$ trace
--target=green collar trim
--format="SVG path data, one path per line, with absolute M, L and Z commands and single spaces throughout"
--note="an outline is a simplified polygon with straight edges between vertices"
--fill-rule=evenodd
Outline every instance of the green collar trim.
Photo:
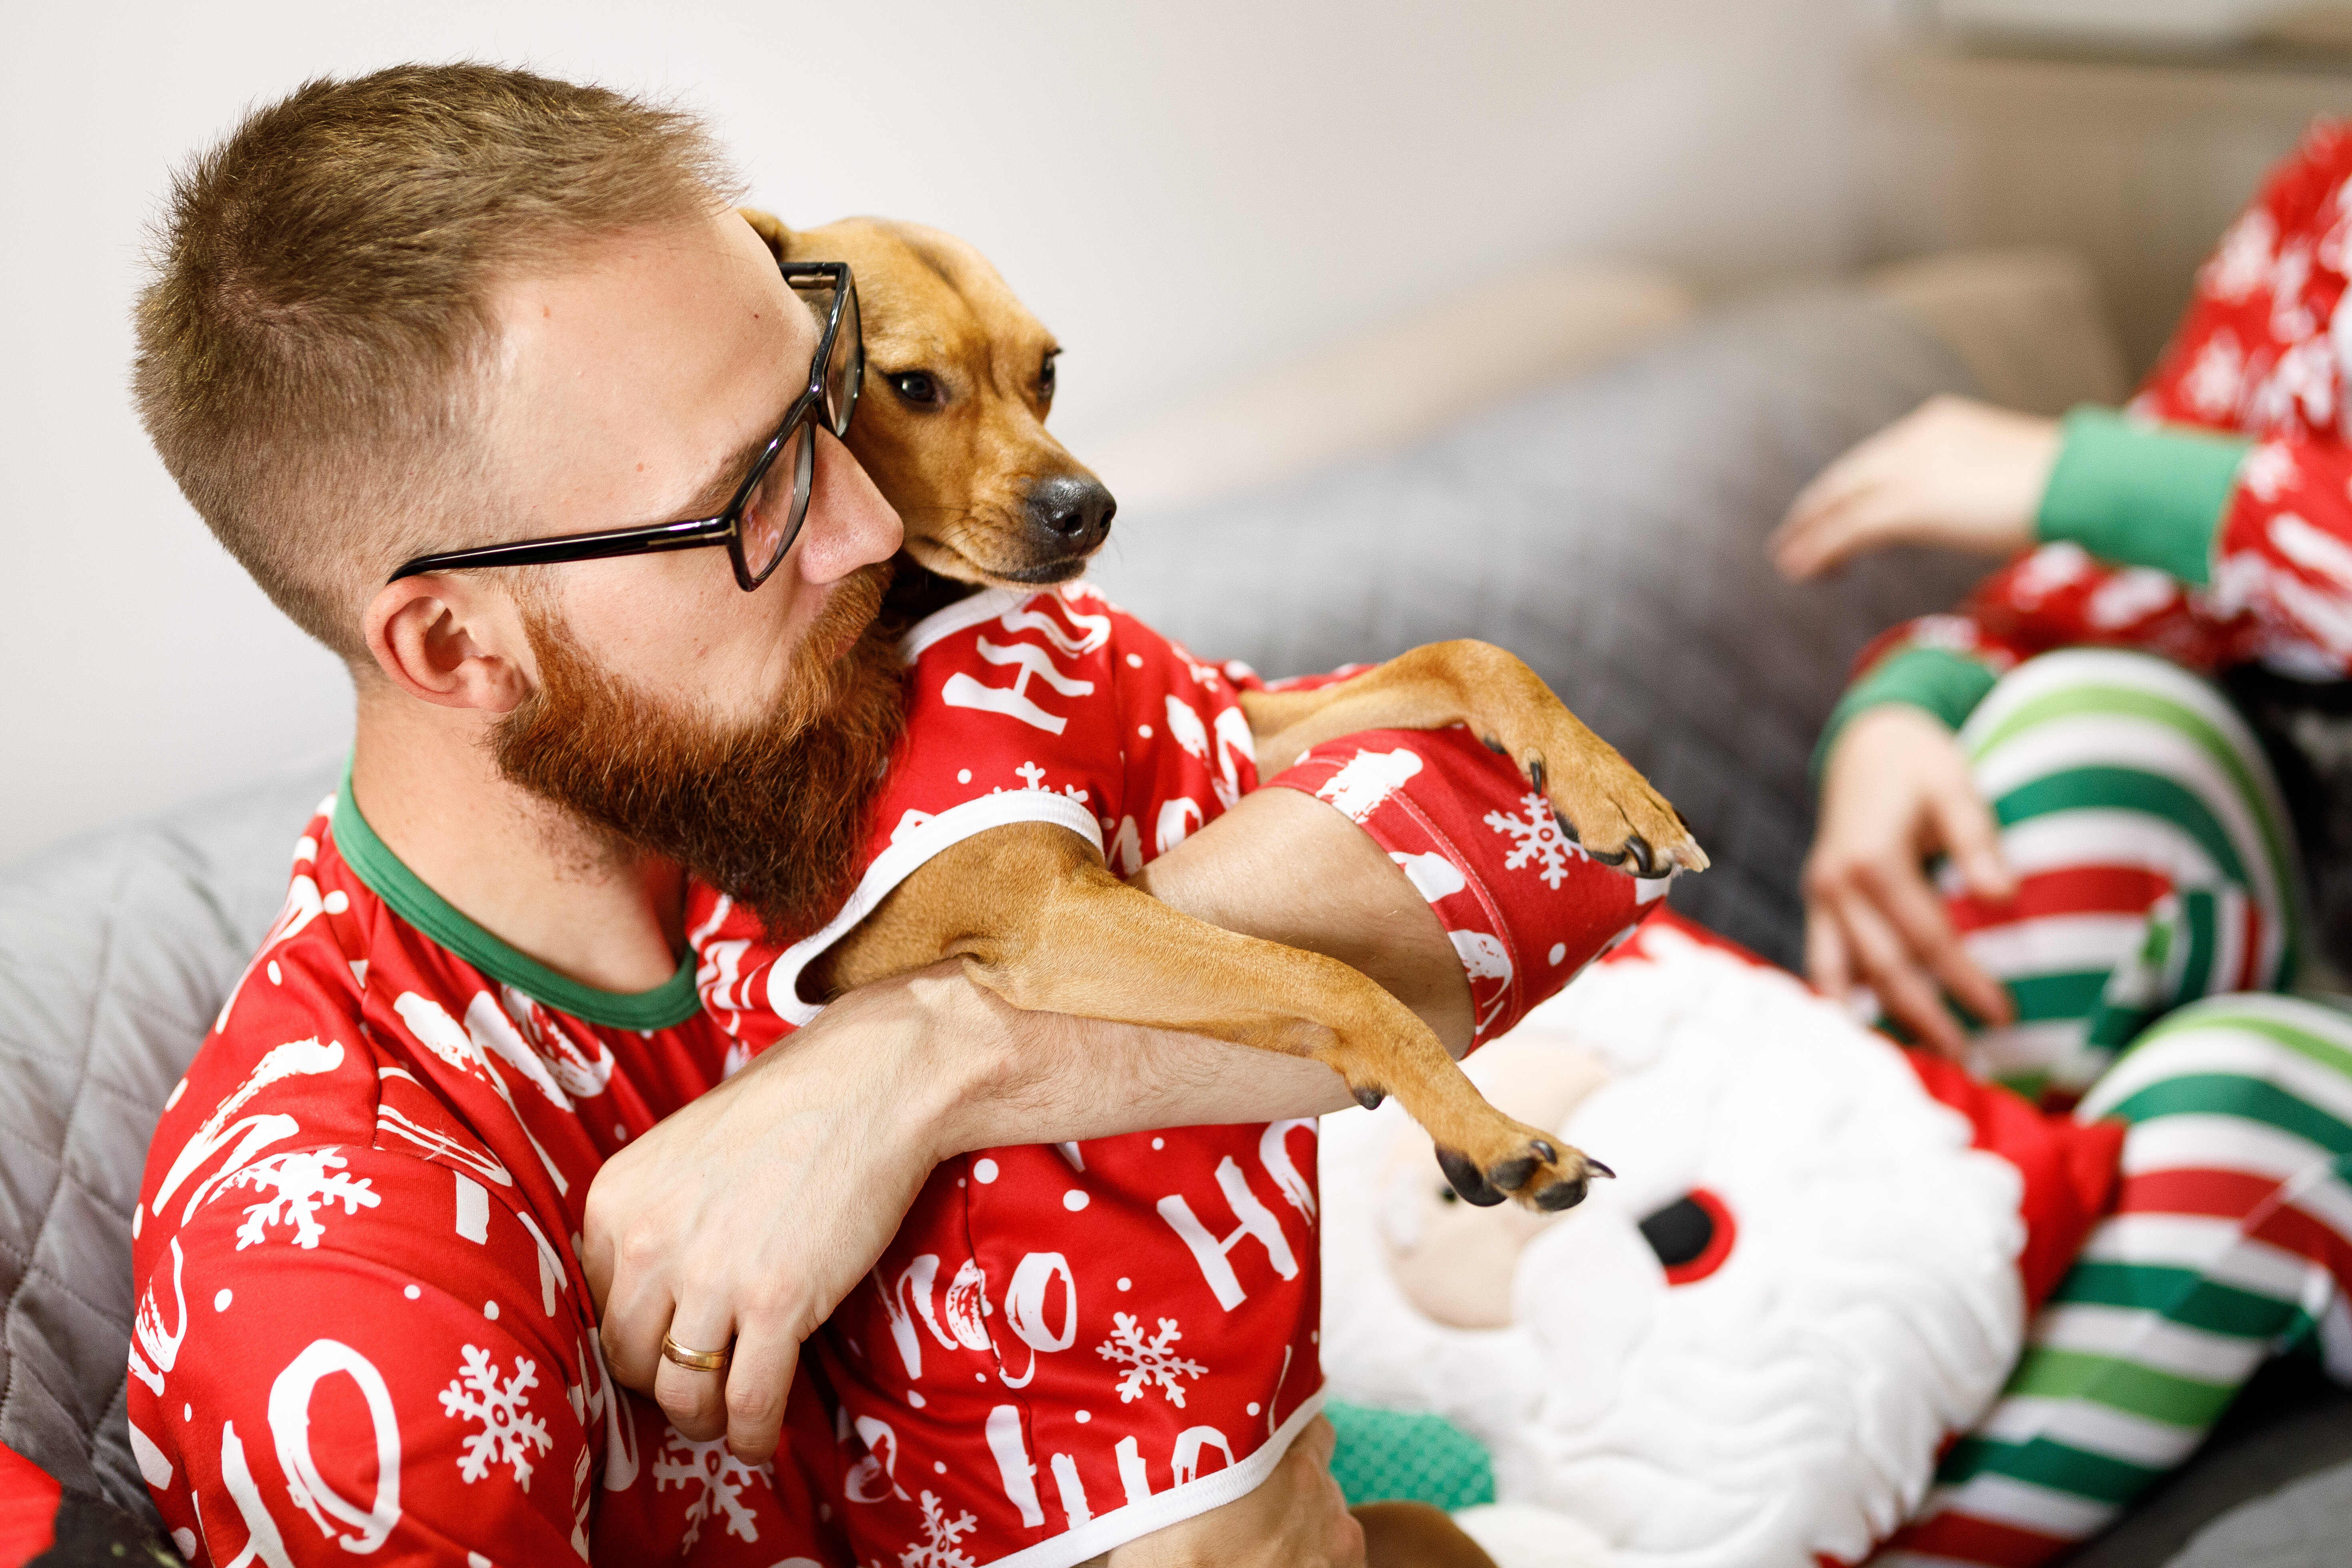
M 671 980 L 653 989 L 627 994 L 589 986 L 550 969 L 484 930 L 428 887 L 381 840 L 355 805 L 348 763 L 334 802 L 331 827 L 337 848 L 362 882 L 397 915 L 495 980 L 506 984 L 557 1011 L 593 1024 L 643 1032 L 674 1027 L 695 1016 L 702 1008 L 695 981 L 696 961 L 690 951 Z

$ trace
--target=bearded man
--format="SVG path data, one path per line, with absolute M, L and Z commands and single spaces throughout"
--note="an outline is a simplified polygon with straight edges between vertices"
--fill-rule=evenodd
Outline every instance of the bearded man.
M 749 1065 L 699 1005 L 682 911 L 693 875 L 789 923 L 837 896 L 860 800 L 899 724 L 897 676 L 865 631 L 899 525 L 841 443 L 855 322 L 845 276 L 788 277 L 729 205 L 731 181 L 697 123 L 606 91 L 474 66 L 315 82 L 255 114 L 181 178 L 139 324 L 138 397 L 156 447 L 198 512 L 278 606 L 351 666 L 358 721 L 349 774 L 298 843 L 288 903 L 160 1121 L 133 1225 L 140 1306 L 131 1353 L 132 1445 L 178 1548 L 194 1563 L 644 1561 L 838 1562 L 809 1468 L 835 1436 L 795 1349 L 872 1264 L 933 1164 L 959 1152 L 1186 1124 L 1310 1115 L 1347 1102 L 1327 1068 L 1201 1040 L 1007 1010 L 948 969 L 867 988 Z M 1458 1050 L 1470 1037 L 1468 992 L 1445 932 L 1370 837 L 1304 795 L 1255 796 L 1157 865 L 1154 891 L 1219 923 L 1347 957 L 1412 1003 Z M 1232 1559 L 1217 1531 L 1297 1563 L 1361 1559 L 1316 1434 L 1252 1494 L 1127 1549 L 1121 1562 Z M 670 1325 L 732 1342 L 731 1361 L 671 1354 Z

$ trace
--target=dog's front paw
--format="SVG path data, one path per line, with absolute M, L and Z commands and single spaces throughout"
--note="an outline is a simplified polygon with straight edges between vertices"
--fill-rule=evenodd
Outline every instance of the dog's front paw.
M 1645 878 L 1664 876 L 1677 869 L 1703 870 L 1710 862 L 1679 813 L 1612 748 L 1579 724 L 1563 745 L 1518 747 L 1513 756 L 1533 789 L 1548 798 L 1561 834 L 1601 862 L 1629 867 L 1635 875 Z
M 1611 1177 L 1615 1173 L 1606 1166 L 1549 1135 L 1506 1118 L 1498 1118 L 1499 1125 L 1484 1159 L 1442 1143 L 1436 1147 L 1436 1160 L 1455 1193 L 1471 1204 L 1490 1207 L 1511 1196 L 1528 1207 L 1551 1213 L 1571 1207 L 1584 1200 L 1593 1176 Z

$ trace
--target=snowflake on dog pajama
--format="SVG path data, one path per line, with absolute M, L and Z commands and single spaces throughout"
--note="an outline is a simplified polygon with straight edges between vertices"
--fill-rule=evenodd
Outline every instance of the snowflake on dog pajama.
M 834 1507 L 859 1562 L 992 1563 L 1062 1568 L 1244 1495 L 1265 1479 L 1321 1403 L 1316 1132 L 1312 1121 L 1179 1129 L 1076 1143 L 982 1151 L 935 1172 L 867 1283 L 843 1303 L 809 1348 L 837 1397 Z M 1013 823 L 1054 823 L 1084 838 L 1122 876 L 1173 847 L 1257 785 L 1252 738 L 1235 693 L 1259 682 L 1244 667 L 1205 664 L 1081 586 L 1028 595 L 984 591 L 928 618 L 908 633 L 909 725 L 871 817 L 867 858 L 853 897 L 824 929 L 780 944 L 724 896 L 698 893 L 688 910 L 705 1005 L 751 1054 L 816 1015 L 797 990 L 802 973 L 926 860 L 974 834 Z M 1379 841 L 1444 921 L 1472 984 L 1481 1040 L 1499 1032 L 1639 921 L 1664 888 L 1601 866 L 1567 840 L 1513 768 L 1460 730 L 1349 737 L 1317 749 L 1274 782 L 1325 798 Z

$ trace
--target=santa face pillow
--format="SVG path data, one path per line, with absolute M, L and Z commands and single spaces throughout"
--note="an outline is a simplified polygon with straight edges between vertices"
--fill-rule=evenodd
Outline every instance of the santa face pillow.
M 1505 1568 L 1556 1563 L 1746 1568 L 1862 1561 L 1923 1499 L 1941 1444 L 1987 1409 L 2019 1353 L 2029 1294 L 2020 1270 L 2032 1215 L 2078 1243 L 2101 1194 L 2047 1192 L 2052 1151 L 2085 1131 L 2004 1104 L 1988 1119 L 1982 1089 L 1922 1065 L 1787 975 L 1664 916 L 1466 1065 L 1485 1093 L 1509 1114 L 1556 1130 L 1618 1171 L 1580 1207 L 1554 1216 L 1463 1205 L 1433 1177 L 1427 1137 L 1390 1109 L 1324 1121 L 1325 1365 L 1334 1398 L 1445 1415 L 1487 1446 L 1500 1506 L 1490 1518 L 1465 1517 Z

